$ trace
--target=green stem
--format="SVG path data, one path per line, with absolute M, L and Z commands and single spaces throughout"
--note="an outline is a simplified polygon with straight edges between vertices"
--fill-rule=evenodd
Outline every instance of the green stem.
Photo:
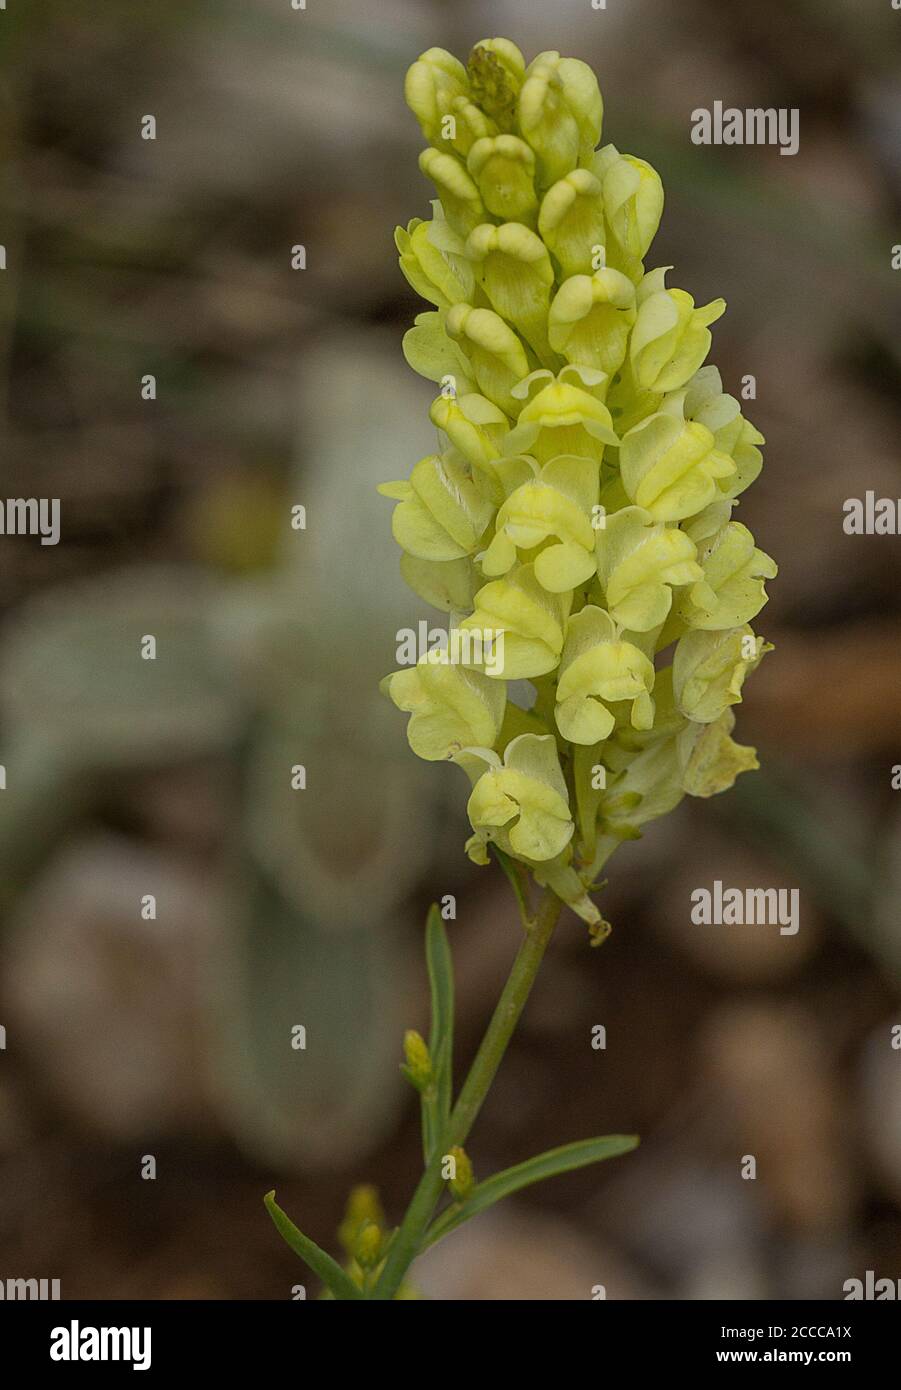
M 413 1261 L 419 1253 L 434 1210 L 443 1192 L 442 1159 L 451 1147 L 464 1144 L 486 1097 L 530 993 L 538 970 L 562 909 L 562 901 L 548 888 L 543 896 L 534 921 L 529 924 L 496 1008 L 451 1115 L 444 1135 L 414 1194 L 403 1221 L 393 1241 L 373 1297 L 380 1300 L 392 1300 Z

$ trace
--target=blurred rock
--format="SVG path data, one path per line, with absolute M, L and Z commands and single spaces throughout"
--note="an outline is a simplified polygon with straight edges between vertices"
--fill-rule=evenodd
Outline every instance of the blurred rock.
M 201 984 L 217 942 L 217 912 L 209 881 L 174 857 L 109 836 L 78 840 L 60 855 L 21 900 L 2 952 L 8 1015 L 8 1051 L 23 1055 L 55 1102 L 93 1132 L 124 1142 L 186 1126 L 196 1130 L 208 1119 L 204 1091 Z M 156 895 L 157 919 L 145 922 L 140 914 L 143 895 Z
M 426 1297 L 443 1301 L 498 1300 L 568 1301 L 593 1299 L 593 1287 L 603 1284 L 608 1299 L 630 1299 L 651 1297 L 649 1289 L 620 1253 L 585 1239 L 563 1221 L 507 1207 L 484 1213 L 452 1234 L 416 1264 L 413 1284 Z
M 703 925 L 691 921 L 693 891 L 703 888 L 711 890 L 716 879 L 727 889 L 798 887 L 785 869 L 742 845 L 707 832 L 699 844 L 695 835 L 689 860 L 668 883 L 666 893 L 657 893 L 650 907 L 650 918 L 654 928 L 710 973 L 729 980 L 743 982 L 769 982 L 789 977 L 807 960 L 819 942 L 821 933 L 820 916 L 809 892 L 800 890 L 800 929 L 793 935 L 781 935 L 779 926 L 767 924 Z
M 767 1284 L 762 1265 L 764 1226 L 762 1209 L 752 1185 L 735 1183 L 735 1171 L 691 1151 L 698 1136 L 694 1129 L 686 1125 L 686 1136 L 673 1143 L 644 1145 L 617 1171 L 593 1207 L 599 1225 L 640 1257 L 659 1277 L 663 1296 L 684 1299 L 754 1299 L 768 1296 Z
M 700 1045 L 702 1084 L 720 1117 L 718 1150 L 734 1153 L 734 1180 L 739 1190 L 749 1184 L 739 1175 L 742 1156 L 753 1155 L 758 1163 L 755 1186 L 777 1220 L 792 1229 L 823 1233 L 843 1227 L 849 1220 L 858 1196 L 859 1183 L 849 1150 L 846 1100 L 835 1073 L 833 1036 L 810 1011 L 792 1004 L 724 1004 L 708 1021 Z
M 873 1030 L 864 1047 L 860 1062 L 861 1105 L 864 1137 L 868 1152 L 883 1192 L 901 1209 L 901 1052 L 893 1044 L 893 1029 L 901 1027 L 901 1007 L 894 1014 Z

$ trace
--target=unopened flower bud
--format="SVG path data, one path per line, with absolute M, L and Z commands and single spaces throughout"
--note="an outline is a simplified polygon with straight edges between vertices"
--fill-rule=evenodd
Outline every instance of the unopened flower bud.
M 600 267 L 596 262 L 600 253 L 604 255 L 601 265 L 606 261 L 605 243 L 606 239 L 602 185 L 591 171 L 580 168 L 574 170 L 550 187 L 544 197 L 539 214 L 539 230 L 542 238 L 561 266 L 564 277 L 591 273 Z
M 501 38 L 481 40 L 472 50 L 468 64 L 468 75 L 473 98 L 486 113 L 495 120 L 501 130 L 511 130 L 515 122 L 516 106 L 525 72 L 525 61 L 519 49 L 512 41 Z
M 444 49 L 436 47 L 428 50 L 410 67 L 406 75 L 404 87 L 405 100 L 419 122 L 424 136 L 431 143 L 440 143 L 442 132 L 442 121 L 451 111 L 455 99 L 466 94 L 468 90 L 467 73 L 462 63 Z
M 371 1221 L 363 1224 L 357 1233 L 353 1248 L 353 1255 L 361 1269 L 368 1271 L 376 1267 L 380 1260 L 382 1254 L 383 1240 L 383 1232 L 378 1225 Z
M 343 1219 L 338 1230 L 339 1241 L 348 1254 L 353 1255 L 358 1234 L 363 1227 L 371 1223 L 378 1228 L 384 1228 L 384 1214 L 377 1190 L 373 1185 L 361 1184 L 354 1187 L 349 1194 Z
M 526 222 L 532 220 L 538 206 L 534 185 L 535 156 L 530 146 L 514 135 L 502 134 L 492 138 L 477 140 L 470 149 L 467 160 L 468 171 L 477 184 L 484 204 L 489 212 L 507 222 Z
M 453 1146 L 449 1152 L 448 1157 L 454 1160 L 454 1175 L 448 1179 L 448 1186 L 451 1194 L 456 1202 L 463 1202 L 467 1200 L 475 1184 L 473 1169 L 470 1159 L 463 1148 L 459 1146 Z
M 588 65 L 576 59 L 562 58 L 558 52 L 548 51 L 539 55 L 527 69 L 518 104 L 518 122 L 523 135 L 539 157 L 540 184 L 545 188 L 568 174 L 593 151 L 600 137 L 603 113 L 603 103 L 595 75 Z

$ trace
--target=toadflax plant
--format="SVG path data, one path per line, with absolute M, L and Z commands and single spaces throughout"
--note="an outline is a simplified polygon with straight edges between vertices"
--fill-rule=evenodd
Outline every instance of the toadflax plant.
M 424 1173 L 399 1228 L 389 1231 L 373 1190 L 356 1189 L 340 1234 L 348 1259 L 340 1266 L 299 1232 L 268 1196 L 269 1209 L 284 1236 L 338 1298 L 407 1297 L 406 1273 L 418 1254 L 495 1201 L 545 1177 L 622 1153 L 638 1143 L 632 1136 L 611 1136 L 568 1144 L 479 1182 L 463 1147 L 521 1013 L 563 903 L 586 922 L 594 945 L 610 931 L 591 895 L 612 852 L 689 794 L 709 798 L 757 765 L 754 749 L 733 742 L 733 707 L 768 646 L 749 626 L 766 602 L 764 583 L 777 569 L 732 511 L 761 468 L 762 439 L 706 360 L 722 299 L 698 307 L 688 292 L 666 285 L 667 268 L 644 264 L 664 207 L 661 179 L 645 161 L 600 143 L 603 105 L 596 78 L 585 62 L 544 51 L 528 67 L 514 43 L 497 37 L 476 44 L 466 67 L 444 49 L 429 49 L 408 71 L 404 93 L 428 143 L 418 163 L 437 193 L 429 220 L 414 219 L 396 235 L 402 273 L 431 307 L 403 338 L 407 363 L 440 387 L 429 413 L 438 433 L 437 451 L 415 464 L 407 480 L 386 483 L 404 577 L 415 592 L 448 615 L 447 639 L 383 682 L 388 697 L 408 715 L 408 741 L 419 758 L 456 763 L 469 780 L 470 859 L 485 865 L 491 848 L 514 886 L 523 922 L 523 940 L 485 1039 L 455 1101 L 452 1092 L 453 988 L 449 950 L 440 913 L 433 907 L 425 931 L 433 1013 L 429 1043 L 412 1031 L 405 1036 L 405 1074 L 422 1098 Z

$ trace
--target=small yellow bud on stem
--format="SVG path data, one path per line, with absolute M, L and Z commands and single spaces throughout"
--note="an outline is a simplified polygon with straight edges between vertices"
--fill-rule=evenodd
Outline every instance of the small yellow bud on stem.
M 405 1065 L 402 1065 L 401 1070 L 417 1091 L 424 1092 L 431 1085 L 433 1078 L 432 1063 L 428 1047 L 421 1035 L 416 1030 L 407 1030 L 404 1036 Z
M 383 1232 L 376 1223 L 369 1221 L 363 1224 L 358 1231 L 353 1245 L 353 1255 L 362 1270 L 367 1271 L 374 1269 L 378 1264 L 382 1256 L 383 1250 Z
M 470 1159 L 463 1148 L 457 1145 L 450 1148 L 447 1158 L 453 1160 L 453 1164 L 449 1165 L 453 1175 L 448 1178 L 448 1188 L 455 1201 L 464 1203 L 470 1195 L 475 1185 L 474 1173 Z

